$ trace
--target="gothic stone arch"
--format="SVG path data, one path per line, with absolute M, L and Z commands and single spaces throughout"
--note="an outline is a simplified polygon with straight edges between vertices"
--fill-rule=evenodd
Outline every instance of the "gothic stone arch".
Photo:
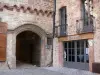
M 46 56 L 45 52 L 46 54 L 45 50 L 46 50 L 45 46 L 47 43 L 47 39 L 46 32 L 41 28 L 35 25 L 31 24 L 25 24 L 21 26 L 20 26 L 15 29 L 11 31 L 9 30 L 7 34 L 7 61 L 11 69 L 12 68 L 16 68 L 16 36 L 20 33 L 24 31 L 27 31 L 28 30 L 33 32 L 40 36 L 41 40 L 40 44 L 41 42 L 41 55 L 40 62 L 40 66 L 46 66 L 45 61 L 45 54 Z

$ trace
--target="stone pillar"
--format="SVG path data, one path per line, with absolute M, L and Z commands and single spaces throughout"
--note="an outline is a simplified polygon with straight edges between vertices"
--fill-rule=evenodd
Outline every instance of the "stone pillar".
M 63 48 L 62 44 L 63 46 L 62 42 L 60 42 L 59 43 L 58 38 L 54 38 L 53 43 L 54 44 L 53 47 L 53 66 L 56 67 L 62 67 L 63 65 Z
M 58 54 L 59 56 L 58 44 L 58 38 L 54 38 L 53 41 L 53 67 L 58 67 L 59 65 L 59 57 Z
M 59 50 L 58 48 L 59 52 L 59 66 L 62 67 L 64 66 L 64 61 L 63 52 L 64 54 L 63 49 L 64 51 L 63 46 L 63 42 L 59 42 Z
M 89 39 L 88 41 L 89 45 L 88 44 L 89 48 L 89 71 L 93 72 L 92 71 L 92 65 L 94 61 L 94 46 L 93 39 Z
M 93 72 L 95 72 L 100 73 L 100 0 L 93 0 L 93 15 L 95 19 L 94 22 L 95 26 L 94 39 L 94 59 L 93 68 Z
M 95 27 L 94 40 L 94 58 L 95 60 L 94 61 L 98 63 L 100 63 L 100 1 L 98 0 L 94 0 L 93 4 L 94 3 L 93 15 L 95 18 L 95 23 L 94 23 L 96 27 Z
M 46 46 L 45 48 L 46 44 L 47 40 L 46 42 L 47 38 L 41 38 L 41 54 L 40 57 L 41 55 L 40 65 L 41 67 L 45 67 L 46 65 L 45 60 L 46 54 L 45 49 L 46 51 Z
M 12 68 L 16 68 L 16 62 L 15 49 L 16 48 L 15 45 L 16 39 L 13 33 L 12 32 L 8 32 L 7 35 L 7 62 L 9 67 Z

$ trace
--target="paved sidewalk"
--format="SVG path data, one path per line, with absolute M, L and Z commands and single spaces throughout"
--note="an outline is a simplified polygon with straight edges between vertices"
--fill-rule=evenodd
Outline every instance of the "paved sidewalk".
M 20 69 L 6 70 L 0 70 L 0 75 L 66 75 L 61 73 L 51 71 L 49 70 L 44 69 L 40 68 L 34 68 L 30 69 Z
M 46 69 L 57 72 L 62 73 L 66 75 L 100 75 L 100 74 L 98 74 L 87 71 L 76 69 L 67 68 L 65 67 L 61 68 L 55 67 L 57 68 L 49 67 L 50 68 L 47 67 L 43 69 Z
M 0 75 L 100 75 L 98 74 L 93 73 L 86 71 L 78 70 L 74 69 L 62 68 L 51 68 L 53 67 L 47 68 L 39 68 L 35 67 L 37 68 L 23 69 L 19 69 L 5 70 L 0 70 Z

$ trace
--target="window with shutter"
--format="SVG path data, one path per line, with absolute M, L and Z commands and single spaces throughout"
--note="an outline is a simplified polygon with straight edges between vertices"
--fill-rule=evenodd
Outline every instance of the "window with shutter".
M 62 7 L 61 9 L 60 7 L 60 36 L 66 36 L 66 22 L 67 18 L 66 11 L 66 7 Z
M 88 25 L 89 16 L 88 18 L 89 15 L 89 11 L 90 13 L 89 9 L 89 5 L 88 0 L 82 0 L 82 16 L 84 23 L 84 25 Z
M 7 24 L 2 22 L 0 22 L 0 61 L 5 61 L 6 59 L 6 36 L 7 28 Z
M 61 25 L 65 25 L 66 23 L 66 18 L 67 20 L 66 13 L 66 7 L 62 7 L 60 10 L 60 23 Z

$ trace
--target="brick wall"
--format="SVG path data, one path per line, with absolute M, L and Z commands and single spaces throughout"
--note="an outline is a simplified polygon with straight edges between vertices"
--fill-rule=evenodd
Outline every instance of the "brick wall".
M 67 17 L 67 22 L 68 26 L 67 31 L 68 35 L 72 35 L 76 34 L 76 20 L 79 20 L 81 18 L 80 14 L 81 16 L 81 12 L 80 9 L 81 11 L 80 6 L 80 0 L 77 1 L 73 0 L 57 0 L 57 7 L 56 20 L 56 25 L 59 25 L 59 9 L 64 6 L 66 6 L 67 13 L 66 11 Z

